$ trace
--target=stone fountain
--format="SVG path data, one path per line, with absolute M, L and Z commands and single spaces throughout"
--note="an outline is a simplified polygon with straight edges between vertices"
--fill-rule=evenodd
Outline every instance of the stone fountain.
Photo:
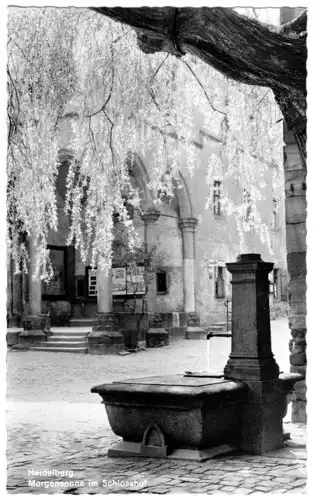
M 284 437 L 282 421 L 287 411 L 287 397 L 292 391 L 295 383 L 303 379 L 302 375 L 294 373 L 280 373 L 271 349 L 271 343 L 268 275 L 273 267 L 273 263 L 264 262 L 259 254 L 243 254 L 238 257 L 236 262 L 227 264 L 227 268 L 232 275 L 232 339 L 231 352 L 223 374 L 204 372 L 142 378 L 100 385 L 92 388 L 90 392 L 97 393 L 102 397 L 113 432 L 124 439 L 108 451 L 109 456 L 135 456 L 180 459 L 202 461 L 231 451 L 235 449 L 254 454 L 261 454 L 283 446 Z

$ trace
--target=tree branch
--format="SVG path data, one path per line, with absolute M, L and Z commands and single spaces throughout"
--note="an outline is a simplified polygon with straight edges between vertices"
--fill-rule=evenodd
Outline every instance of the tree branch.
M 94 10 L 115 20 L 133 27 L 137 33 L 139 47 L 144 53 L 167 52 L 179 57 L 186 52 L 196 56 L 228 77 L 245 84 L 268 87 L 273 90 L 276 100 L 285 118 L 288 128 L 296 121 L 306 120 L 306 65 L 307 53 L 306 42 L 307 34 L 306 30 L 307 16 L 306 11 L 295 20 L 282 28 L 272 28 L 256 20 L 245 17 L 228 8 L 174 8 L 170 7 L 148 8 L 96 7 Z
M 223 111 L 218 110 L 212 103 L 203 85 L 192 68 L 191 67 L 184 59 L 183 62 L 187 67 L 197 81 L 198 83 L 202 89 L 213 111 L 217 112 L 224 115 L 224 116 L 228 116 L 226 115 L 228 114 Z

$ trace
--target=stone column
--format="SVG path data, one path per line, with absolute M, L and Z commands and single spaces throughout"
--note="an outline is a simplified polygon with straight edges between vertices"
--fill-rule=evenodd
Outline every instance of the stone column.
M 110 354 L 125 350 L 125 343 L 123 334 L 120 332 L 115 330 L 114 325 L 113 305 L 112 294 L 112 274 L 111 270 L 107 273 L 101 268 L 100 263 L 98 263 L 97 270 L 97 312 L 92 321 L 92 333 L 88 335 L 88 352 L 96 354 Z
M 242 402 L 241 427 L 239 439 L 241 449 L 250 453 L 261 454 L 273 449 L 280 448 L 283 443 L 283 428 L 282 424 L 286 411 L 286 403 L 287 393 L 291 392 L 294 382 L 301 380 L 301 375 L 291 374 L 286 374 L 279 377 L 279 368 L 274 358 L 271 347 L 270 315 L 269 306 L 269 284 L 268 275 L 273 268 L 273 263 L 263 262 L 259 254 L 245 254 L 239 256 L 236 263 L 227 263 L 227 268 L 232 274 L 232 340 L 231 353 L 224 370 L 225 379 L 235 379 L 245 383 L 249 389 L 246 400 Z
M 17 274 L 19 275 L 14 274 L 14 264 L 12 258 L 8 257 L 7 260 L 7 298 L 6 304 L 7 314 L 7 326 L 11 328 L 14 327 L 20 327 L 21 322 L 22 318 L 23 309 L 22 296 L 22 274 Z
M 24 332 L 19 337 L 19 343 L 29 343 L 34 344 L 43 341 L 47 339 L 47 332 L 50 327 L 50 319 L 49 314 L 42 314 L 42 282 L 39 275 L 39 269 L 37 269 L 37 258 L 38 248 L 37 246 L 38 242 L 35 235 L 31 235 L 28 241 L 29 257 L 30 261 L 29 272 L 29 307 L 28 314 L 23 319 Z
M 42 283 L 38 273 L 36 262 L 37 262 L 37 241 L 35 237 L 31 237 L 29 240 L 29 254 L 30 260 L 29 283 L 29 311 L 31 315 L 36 315 L 41 314 L 42 310 Z
M 155 222 L 159 219 L 160 213 L 157 209 L 151 208 L 141 216 L 144 223 L 144 237 L 146 252 L 149 253 L 153 248 L 156 240 L 155 235 L 155 231 L 154 226 Z M 148 312 L 157 312 L 156 287 L 156 273 L 151 270 L 149 273 L 147 287 L 147 295 L 146 299 Z
M 18 274 L 14 274 L 14 269 L 12 269 L 11 283 L 12 287 L 12 295 L 13 317 L 13 321 L 15 326 L 20 326 L 22 321 L 23 313 L 23 278 L 22 273 Z M 13 268 L 13 262 L 12 265 Z
M 98 264 L 97 271 L 97 313 L 106 314 L 112 314 L 112 274 L 111 269 L 106 276 L 105 273 Z
M 22 296 L 22 274 L 14 275 L 14 266 L 13 259 L 8 256 L 7 259 L 7 299 L 6 303 L 7 309 L 7 331 L 6 335 L 7 345 L 11 347 L 19 343 L 19 335 L 24 330 L 21 328 L 22 322 L 23 305 Z
M 183 277 L 184 299 L 184 312 L 187 313 L 187 326 L 185 332 L 185 338 L 190 339 L 206 339 L 207 333 L 200 326 L 199 319 L 196 313 L 195 298 L 195 231 L 198 222 L 196 218 L 189 217 L 191 218 L 181 218 L 179 222 L 179 226 L 182 232 L 183 258 Z
M 179 222 L 179 226 L 182 232 L 183 258 L 183 276 L 184 298 L 184 312 L 191 313 L 195 313 L 195 231 L 198 221 L 194 218 L 181 218 Z
M 284 140 L 285 144 L 284 151 L 286 225 L 287 266 L 290 279 L 288 287 L 289 297 L 289 326 L 291 330 L 291 339 L 289 343 L 291 372 L 297 372 L 306 375 L 306 268 L 306 176 L 299 150 L 292 132 L 284 128 Z M 292 422 L 306 422 L 307 418 L 306 411 L 306 385 L 305 380 L 298 383 L 293 394 L 292 417 Z

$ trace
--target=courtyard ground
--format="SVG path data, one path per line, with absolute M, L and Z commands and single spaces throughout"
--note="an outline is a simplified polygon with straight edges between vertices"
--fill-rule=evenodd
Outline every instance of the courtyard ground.
M 244 494 L 267 493 L 306 493 L 306 471 L 305 426 L 288 423 L 288 415 L 284 429 L 292 433 L 292 438 L 283 449 L 261 456 L 240 455 L 211 460 L 201 464 L 188 462 L 145 459 L 115 459 L 106 457 L 108 448 L 120 440 L 110 429 L 104 406 L 100 404 L 100 396 L 90 393 L 91 387 L 98 384 L 128 378 L 160 374 L 182 373 L 186 371 L 219 370 L 223 369 L 230 351 L 230 339 L 215 339 L 208 341 L 177 340 L 168 347 L 151 349 L 126 356 L 112 355 L 103 356 L 80 354 L 40 352 L 7 352 L 7 488 L 10 493 L 61 493 L 66 490 L 70 493 L 127 493 L 131 492 L 160 493 L 240 493 Z M 288 348 L 289 332 L 286 318 L 272 321 L 272 346 L 275 357 L 282 371 L 288 371 Z M 46 487 L 37 483 L 51 478 L 37 475 L 46 470 L 55 472 L 51 480 L 76 481 L 80 484 L 72 489 L 70 485 Z

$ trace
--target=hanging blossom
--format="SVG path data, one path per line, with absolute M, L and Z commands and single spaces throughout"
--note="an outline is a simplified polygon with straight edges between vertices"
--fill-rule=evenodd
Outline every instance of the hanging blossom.
M 234 199 L 225 191 L 222 201 L 225 210 L 236 218 L 240 236 L 263 222 L 258 215 L 257 205 L 262 202 L 262 190 L 266 184 L 266 170 L 270 164 L 280 168 L 281 136 L 273 115 L 274 97 L 266 90 L 233 83 L 191 55 L 178 59 L 161 53 L 145 55 L 138 48 L 134 31 L 122 25 L 84 9 L 27 8 L 13 13 L 9 23 L 9 125 L 10 135 L 8 159 L 9 248 L 19 270 L 21 261 L 26 269 L 28 261 L 26 237 L 34 233 L 38 236 L 38 265 L 43 279 L 49 279 L 51 272 L 46 244 L 50 231 L 57 231 L 57 209 L 55 187 L 58 172 L 59 118 L 66 115 L 69 105 L 74 105 L 76 113 L 71 120 L 71 137 L 70 146 L 73 156 L 69 162 L 64 209 L 69 221 L 68 245 L 74 244 L 85 262 L 90 254 L 93 265 L 107 270 L 111 267 L 115 217 L 123 225 L 130 252 L 141 246 L 126 204 L 142 209 L 140 189 L 132 182 L 130 172 L 135 156 L 146 148 L 150 153 L 151 181 L 149 187 L 154 194 L 156 204 L 166 196 L 173 196 L 179 181 L 182 164 L 192 174 L 198 166 L 199 156 L 197 148 L 198 124 L 222 139 L 221 147 L 209 158 L 207 176 L 209 188 L 215 175 L 238 188 Z M 254 186 L 257 178 L 257 187 L 250 194 L 253 205 L 253 216 L 247 225 L 242 218 L 244 203 L 240 187 L 245 182 Z M 264 222 L 263 239 L 269 241 Z
M 78 39 L 75 58 L 76 70 L 79 75 L 77 89 L 79 118 L 72 120 L 72 134 L 71 147 L 76 159 L 71 163 L 67 181 L 66 212 L 70 219 L 70 230 L 68 244 L 75 244 L 85 260 L 91 248 L 93 266 L 101 260 L 102 268 L 109 269 L 111 264 L 113 232 L 112 216 L 118 213 L 118 220 L 123 223 L 130 251 L 138 249 L 141 241 L 125 204 L 125 194 L 127 191 L 127 203 L 137 209 L 142 209 L 139 189 L 131 181 L 130 171 L 134 156 L 145 148 L 149 149 L 151 156 L 151 182 L 148 187 L 155 193 L 155 203 L 161 202 L 164 196 L 173 196 L 179 179 L 179 172 L 182 158 L 188 159 L 190 166 L 196 159 L 196 149 L 192 141 L 191 118 L 191 108 L 185 105 L 185 96 L 179 81 L 180 74 L 175 58 L 167 58 L 163 55 L 146 56 L 137 48 L 134 32 L 101 16 L 96 16 L 89 20 Z
M 212 179 L 223 179 L 223 191 L 221 204 L 226 214 L 234 217 L 238 232 L 241 252 L 246 250 L 246 242 L 249 238 L 249 234 L 258 233 L 260 240 L 273 254 L 270 235 L 270 228 L 271 220 L 263 220 L 261 207 L 268 195 L 268 188 L 271 184 L 273 192 L 282 180 L 283 169 L 282 146 L 282 129 L 276 119 L 276 105 L 272 92 L 268 89 L 258 88 L 233 83 L 229 83 L 226 96 L 224 125 L 221 129 L 222 141 L 215 152 L 209 158 L 208 162 L 207 181 L 210 188 L 208 192 L 207 207 L 211 206 L 213 198 L 212 187 Z M 251 216 L 246 221 L 247 201 L 244 193 L 248 193 Z
M 8 20 L 8 141 L 7 164 L 7 248 L 15 264 L 15 270 L 27 272 L 29 263 L 28 246 L 29 237 L 36 239 L 37 244 L 36 255 L 36 274 L 47 281 L 51 278 L 52 272 L 47 245 L 48 234 L 52 230 L 57 231 L 57 210 L 55 184 L 58 168 L 58 117 L 73 92 L 76 78 L 71 60 L 67 55 L 71 48 L 72 34 L 69 28 L 64 29 L 73 16 L 68 10 L 60 11 L 56 9 L 32 9 L 13 8 Z

